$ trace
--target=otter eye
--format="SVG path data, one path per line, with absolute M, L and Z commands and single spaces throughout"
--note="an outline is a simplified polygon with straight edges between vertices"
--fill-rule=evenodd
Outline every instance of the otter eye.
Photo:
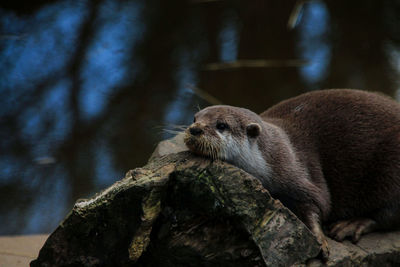
M 194 124 L 196 122 L 196 118 L 194 116 L 193 121 Z
M 217 129 L 222 132 L 223 131 L 229 128 L 229 126 L 225 123 L 221 122 L 218 122 L 216 126 Z

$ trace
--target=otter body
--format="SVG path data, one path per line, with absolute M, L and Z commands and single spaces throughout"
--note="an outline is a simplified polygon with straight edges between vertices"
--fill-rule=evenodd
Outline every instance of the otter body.
M 326 240 L 321 227 L 321 222 L 334 223 L 328 234 L 335 239 L 340 241 L 349 236 L 356 243 L 362 234 L 379 229 L 393 229 L 400 226 L 400 104 L 385 96 L 356 90 L 336 89 L 311 92 L 282 102 L 258 115 L 246 109 L 228 106 L 212 106 L 198 112 L 195 116 L 195 121 L 186 131 L 185 142 L 189 149 L 197 154 L 227 161 L 243 169 L 258 178 L 273 197 L 278 198 L 302 220 L 316 236 L 322 247 L 322 255 L 325 259 L 329 253 Z

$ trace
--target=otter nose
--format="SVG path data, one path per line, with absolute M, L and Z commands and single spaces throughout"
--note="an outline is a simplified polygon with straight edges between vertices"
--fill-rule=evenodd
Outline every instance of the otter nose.
M 191 127 L 189 130 L 191 135 L 197 136 L 198 135 L 202 134 L 203 132 L 203 130 L 197 127 Z

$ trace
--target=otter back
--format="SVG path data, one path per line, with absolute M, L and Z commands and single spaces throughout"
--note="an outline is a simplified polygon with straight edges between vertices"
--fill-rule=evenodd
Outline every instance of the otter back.
M 260 115 L 265 120 L 281 127 L 289 136 L 292 143 L 304 164 L 309 167 L 309 171 L 318 174 L 320 169 L 329 191 L 331 200 L 331 209 L 329 220 L 347 219 L 354 217 L 372 217 L 383 225 L 389 227 L 400 222 L 400 218 L 394 218 L 388 221 L 385 214 L 400 214 L 400 105 L 390 98 L 377 94 L 354 90 L 324 90 L 305 94 L 285 101 L 269 109 Z M 311 174 L 311 178 L 318 181 L 318 177 Z

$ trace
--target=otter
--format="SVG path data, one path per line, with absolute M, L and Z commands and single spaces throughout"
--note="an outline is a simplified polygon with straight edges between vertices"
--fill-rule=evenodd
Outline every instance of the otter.
M 244 170 L 260 180 L 273 197 L 278 199 L 304 222 L 320 242 L 322 258 L 326 260 L 330 253 L 322 225 L 332 225 L 326 230 L 327 235 L 338 241 L 349 238 L 356 243 L 362 235 L 377 230 L 389 230 L 400 226 L 400 104 L 387 96 L 375 93 L 349 89 L 330 89 L 307 93 L 284 101 L 268 109 L 259 115 L 244 108 L 220 105 L 207 107 L 195 114 L 193 124 L 189 126 L 185 132 L 184 141 L 189 150 L 196 154 L 214 159 L 224 160 Z

